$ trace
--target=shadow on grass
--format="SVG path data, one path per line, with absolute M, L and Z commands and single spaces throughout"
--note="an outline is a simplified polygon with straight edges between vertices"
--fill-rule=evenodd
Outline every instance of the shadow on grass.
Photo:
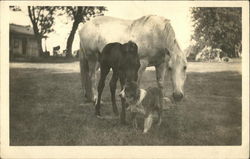
M 79 73 L 55 73 L 46 69 L 31 69 L 12 68 L 10 71 L 10 145 L 42 145 L 107 145 L 241 145 L 241 75 L 236 72 L 190 73 L 188 76 L 185 87 L 185 100 L 176 106 L 163 112 L 163 124 L 159 127 L 154 126 L 148 135 L 142 135 L 143 121 L 143 117 L 140 115 L 139 128 L 136 130 L 132 128 L 131 124 L 124 126 L 120 125 L 119 119 L 101 120 L 94 117 L 94 108 L 92 103 L 83 104 L 82 92 Z M 113 116 L 110 100 L 110 94 L 108 84 L 111 75 L 109 74 L 103 94 L 104 106 L 100 109 L 104 115 Z M 155 76 L 155 72 L 149 71 L 144 74 L 142 83 L 142 87 L 146 88 L 150 85 L 156 85 Z M 166 87 L 167 94 L 171 94 L 171 87 Z M 117 97 L 118 105 L 120 110 L 120 101 Z M 127 118 L 129 122 L 130 114 L 128 113 Z M 169 80 L 166 84 L 170 86 Z

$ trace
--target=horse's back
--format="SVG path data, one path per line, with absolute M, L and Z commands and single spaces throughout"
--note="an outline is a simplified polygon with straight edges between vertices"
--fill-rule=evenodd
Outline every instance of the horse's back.
M 127 26 L 132 22 L 128 20 L 124 20 L 116 18 L 104 16 L 100 16 L 93 19 L 89 21 L 87 21 L 79 31 L 79 33 L 81 45 L 83 47 L 89 51 L 97 51 L 101 52 L 101 51 L 107 43 L 118 42 L 124 43 L 127 42 L 125 31 L 127 27 Z
M 110 17 L 105 16 L 97 17 L 85 23 L 82 28 L 79 32 L 80 37 L 81 45 L 89 54 L 93 54 L 93 52 L 101 52 L 101 51 L 107 43 L 117 42 L 124 43 L 130 40 L 134 41 L 138 46 L 138 51 L 140 58 L 146 58 L 151 61 L 155 59 L 161 60 L 166 52 L 166 48 L 167 49 L 172 51 L 175 44 L 175 34 L 173 30 L 169 20 L 163 17 L 158 16 L 154 15 L 149 15 L 133 20 L 134 21 Z M 155 65 L 155 62 L 151 63 Z

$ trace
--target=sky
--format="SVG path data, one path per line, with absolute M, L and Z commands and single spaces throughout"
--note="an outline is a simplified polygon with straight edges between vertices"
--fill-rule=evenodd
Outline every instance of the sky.
M 120 3 L 113 3 L 105 5 L 108 10 L 103 14 L 109 16 L 126 19 L 136 19 L 141 17 L 145 15 L 157 15 L 162 16 L 170 20 L 174 30 L 175 30 L 177 40 L 179 43 L 182 50 L 189 46 L 190 42 L 190 37 L 192 33 L 192 27 L 190 17 L 189 7 L 182 5 L 175 6 L 171 5 L 163 4 L 159 2 L 157 3 L 148 3 L 144 1 L 140 2 L 133 2 L 127 3 L 120 5 Z M 48 51 L 52 52 L 52 47 L 60 45 L 62 49 L 66 49 L 66 41 L 72 26 L 72 22 L 63 17 L 56 17 L 54 28 L 55 32 L 49 34 L 47 41 L 47 47 Z M 10 23 L 13 23 L 23 25 L 30 25 L 32 26 L 28 16 L 27 6 L 21 6 L 23 12 L 10 12 Z M 73 50 L 77 50 L 79 47 L 79 38 L 76 32 L 75 37 L 73 44 Z M 82 27 L 80 25 L 78 29 Z

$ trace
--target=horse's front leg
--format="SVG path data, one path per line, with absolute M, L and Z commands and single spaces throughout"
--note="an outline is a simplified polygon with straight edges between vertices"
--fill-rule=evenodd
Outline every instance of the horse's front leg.
M 163 97 L 164 95 L 164 80 L 166 72 L 166 63 L 164 62 L 159 65 L 155 66 L 156 72 L 156 77 L 158 88 L 162 91 Z
M 143 74 L 146 69 L 146 68 L 148 65 L 148 60 L 142 59 L 140 61 L 140 65 L 141 65 L 138 71 L 138 80 L 137 81 L 139 87 L 140 85 L 140 84 L 142 77 Z
M 111 98 L 113 111 L 116 116 L 117 116 L 119 115 L 116 103 L 115 92 L 116 94 L 116 86 L 118 78 L 118 74 L 117 70 L 114 70 L 113 68 L 113 74 L 110 82 L 110 86 Z

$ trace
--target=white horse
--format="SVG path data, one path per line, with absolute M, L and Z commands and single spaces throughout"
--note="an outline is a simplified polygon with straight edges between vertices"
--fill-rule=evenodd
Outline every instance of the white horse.
M 140 85 L 142 74 L 148 66 L 155 66 L 157 83 L 159 88 L 163 91 L 163 86 L 165 73 L 168 72 L 171 77 L 173 86 L 173 100 L 180 101 L 184 95 L 183 88 L 186 77 L 187 60 L 185 54 L 180 48 L 176 40 L 175 34 L 169 20 L 159 16 L 151 15 L 145 16 L 135 20 L 126 20 L 104 16 L 97 17 L 85 23 L 79 32 L 80 40 L 80 61 L 81 77 L 83 92 L 87 99 L 95 102 L 97 98 L 96 77 L 96 73 L 99 66 L 97 59 L 98 55 L 107 43 L 116 42 L 124 43 L 130 40 L 134 41 L 138 46 L 138 51 L 141 66 L 138 72 L 138 82 Z

